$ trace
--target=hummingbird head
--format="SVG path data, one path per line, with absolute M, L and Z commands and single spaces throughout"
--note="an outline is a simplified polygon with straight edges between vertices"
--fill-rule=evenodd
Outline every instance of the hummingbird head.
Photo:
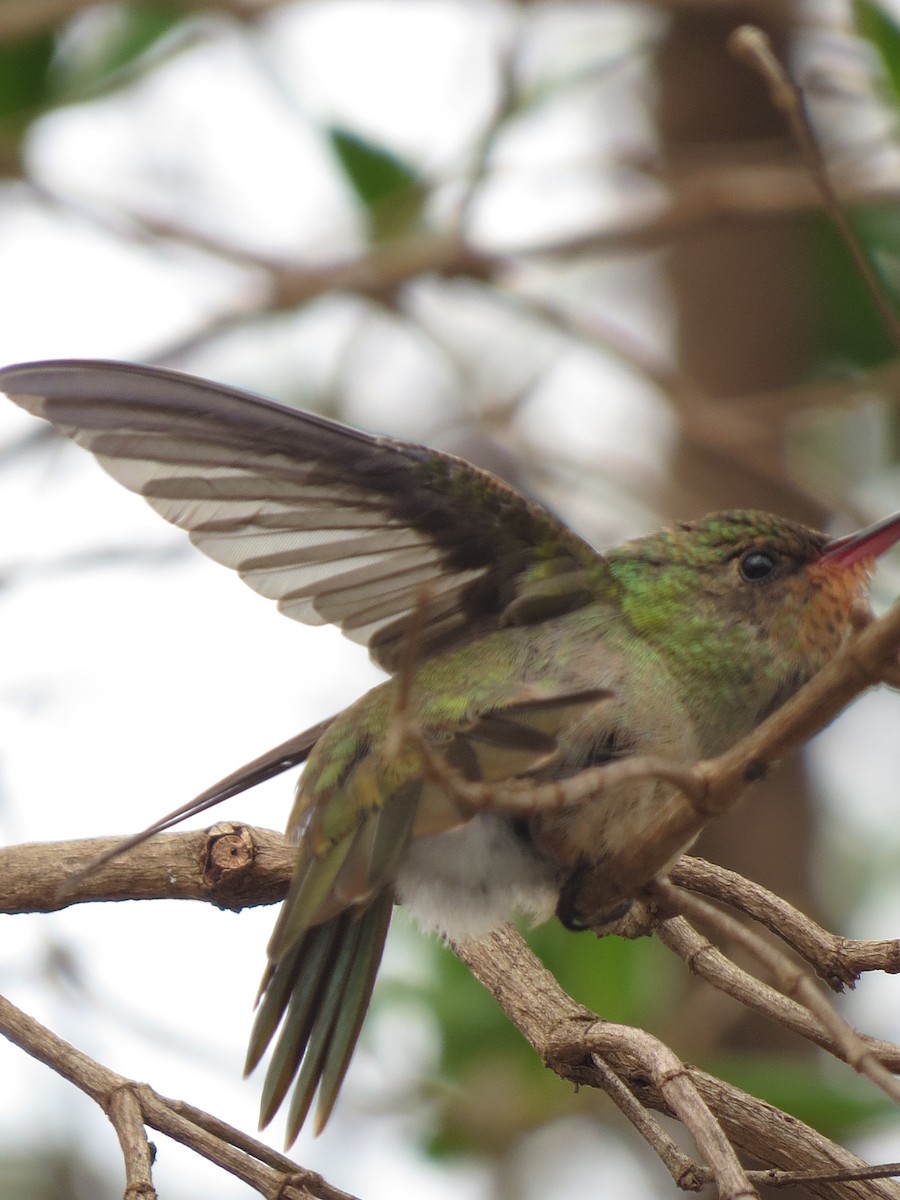
M 676 678 L 690 694 L 721 701 L 726 708 L 756 710 L 754 719 L 771 710 L 834 655 L 852 630 L 855 614 L 868 612 L 868 582 L 877 556 L 900 540 L 900 513 L 847 537 L 835 539 L 793 521 L 751 509 L 715 513 L 627 543 L 609 554 L 610 568 L 621 587 L 623 608 L 639 636 L 649 639 L 671 663 Z

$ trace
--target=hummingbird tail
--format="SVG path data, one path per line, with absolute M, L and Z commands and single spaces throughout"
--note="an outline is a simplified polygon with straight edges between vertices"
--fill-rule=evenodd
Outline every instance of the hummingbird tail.
M 260 1128 L 268 1124 L 283 1101 L 292 1083 L 296 1078 L 287 1120 L 286 1145 L 290 1145 L 300 1131 L 318 1088 L 318 1100 L 314 1129 L 316 1135 L 324 1128 L 340 1090 L 369 1002 L 377 969 L 381 959 L 393 905 L 393 890 L 386 886 L 364 909 L 347 909 L 327 921 L 309 928 L 279 961 L 271 966 L 263 982 L 262 998 L 251 1035 L 245 1073 L 254 1069 L 280 1024 L 281 1028 L 268 1068 L 261 1098 Z

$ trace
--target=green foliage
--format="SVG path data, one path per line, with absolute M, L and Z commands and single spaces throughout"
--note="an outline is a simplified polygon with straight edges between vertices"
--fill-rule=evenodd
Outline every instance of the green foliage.
M 61 98 L 69 101 L 86 99 L 126 83 L 136 71 L 149 64 L 151 54 L 176 26 L 185 22 L 185 11 L 172 4 L 151 3 L 119 4 L 109 14 L 92 39 L 89 48 L 80 48 L 61 62 L 59 70 L 59 87 Z
M 876 0 L 854 0 L 853 8 L 857 31 L 872 44 L 882 62 L 887 82 L 893 94 L 893 101 L 900 101 L 900 28 L 894 15 Z
M 0 44 L 0 120 L 23 118 L 47 104 L 52 93 L 52 65 L 55 52 L 55 37 L 49 33 L 43 33 L 11 44 Z
M 554 921 L 526 933 L 530 946 L 568 994 L 608 1020 L 636 1024 L 649 1029 L 658 1028 L 670 1013 L 673 1000 L 678 996 L 684 972 L 672 955 L 657 939 L 648 938 L 632 941 L 613 936 L 598 939 L 587 932 L 573 933 Z
M 415 169 L 389 150 L 345 128 L 332 126 L 326 132 L 347 182 L 366 213 L 372 239 L 377 242 L 386 241 L 413 231 L 418 227 L 428 192 Z
M 826 216 L 814 213 L 805 225 L 808 275 L 808 304 L 813 333 L 812 374 L 831 375 L 872 368 L 893 358 L 895 349 L 890 333 L 885 327 L 864 281 L 838 231 Z M 850 215 L 860 243 L 877 268 L 893 260 L 900 263 L 900 217 L 895 209 L 869 210 Z M 883 269 L 879 273 L 889 295 L 894 291 Z
M 186 21 L 184 11 L 163 3 L 110 5 L 97 24 L 89 42 L 76 36 L 66 41 L 67 24 L 7 43 L 0 43 L 0 163 L 7 172 L 19 174 L 19 144 L 31 122 L 55 107 L 88 99 L 124 82 L 159 42 L 177 23 Z

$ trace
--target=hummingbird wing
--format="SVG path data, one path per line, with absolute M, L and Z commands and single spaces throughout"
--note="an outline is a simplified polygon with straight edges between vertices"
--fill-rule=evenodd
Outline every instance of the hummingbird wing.
M 19 365 L 0 371 L 0 390 L 92 452 L 107 471 L 189 535 L 199 549 L 238 572 L 252 588 L 275 601 L 287 616 L 313 624 L 335 623 L 388 671 L 397 671 L 413 649 L 418 660 L 503 626 L 534 624 L 589 603 L 608 588 L 607 564 L 594 550 L 541 507 L 489 474 L 457 458 L 409 443 L 371 435 L 226 387 L 169 371 L 107 362 L 65 361 Z M 311 818 L 323 840 L 304 836 L 303 846 L 318 842 L 321 851 L 300 862 L 270 946 L 271 968 L 265 978 L 248 1067 L 281 1026 L 262 1102 L 265 1120 L 275 1111 L 299 1068 L 288 1125 L 295 1133 L 319 1087 L 318 1126 L 327 1119 L 359 1031 L 389 922 L 397 857 L 410 837 L 451 827 L 461 816 L 416 765 L 403 779 L 371 779 L 372 756 L 365 754 L 347 765 L 355 786 L 349 806 L 319 794 Z M 527 697 L 507 696 L 452 734 L 449 759 L 471 778 L 501 778 L 532 770 L 554 753 L 557 731 L 596 696 L 577 693 L 563 703 L 530 705 Z M 185 807 L 192 812 L 304 758 L 321 730 L 317 727 L 229 777 Z
M 0 391 L 92 452 L 114 478 L 146 499 L 162 517 L 184 529 L 202 552 L 237 571 L 256 592 L 275 600 L 286 616 L 311 624 L 336 623 L 348 637 L 367 646 L 374 661 L 391 673 L 403 663 L 411 635 L 419 659 L 501 625 L 534 623 L 588 603 L 608 581 L 604 559 L 549 512 L 491 474 L 453 456 L 415 444 L 367 434 L 235 389 L 172 371 L 115 362 L 70 360 L 16 365 L 0 370 Z

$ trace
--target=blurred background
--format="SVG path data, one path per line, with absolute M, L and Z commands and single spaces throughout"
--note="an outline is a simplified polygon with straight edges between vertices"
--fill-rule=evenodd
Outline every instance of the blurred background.
M 472 458 L 544 501 L 599 547 L 720 507 L 758 506 L 840 532 L 900 507 L 899 358 L 762 82 L 726 50 L 728 34 L 746 20 L 763 26 L 804 93 L 837 190 L 890 296 L 900 291 L 900 16 L 889 0 L 517 2 L 510 0 L 321 0 L 98 4 L 77 0 L 3 0 L 0 12 L 0 361 L 93 355 L 174 366 Z M 352 700 L 379 677 L 357 646 L 285 620 L 104 476 L 91 458 L 0 403 L 0 833 L 5 843 L 133 832 L 243 762 Z M 672 1196 L 672 1181 L 600 1093 L 578 1093 L 549 1074 L 455 958 L 401 919 L 395 923 L 374 1006 L 336 1116 L 322 1138 L 297 1142 L 296 1160 L 366 1200 L 416 1194 L 425 1200 Z M 3 920 L 0 991 L 105 1065 L 253 1131 L 260 1083 L 239 1078 L 272 913 L 169 902 L 97 906 Z M 900 934 L 900 699 L 870 694 L 705 836 L 699 852 L 757 879 L 839 932 L 873 938 Z M 552 925 L 527 936 L 570 993 L 607 1018 L 644 1025 L 686 1058 L 770 1100 L 876 1160 L 900 1159 L 900 1121 L 873 1089 L 697 982 L 658 944 L 570 934 Z M 0 1200 L 121 1196 L 122 1169 L 114 1132 L 94 1104 L 5 1042 L 0 1045 Z M 155 1181 L 165 1198 L 249 1196 L 243 1186 L 160 1136 Z M 865 978 L 843 1008 L 865 1032 L 900 1039 L 900 984 Z M 281 828 L 293 786 L 285 776 L 221 809 L 221 816 Z M 878 568 L 876 607 L 900 593 L 898 554 Z

